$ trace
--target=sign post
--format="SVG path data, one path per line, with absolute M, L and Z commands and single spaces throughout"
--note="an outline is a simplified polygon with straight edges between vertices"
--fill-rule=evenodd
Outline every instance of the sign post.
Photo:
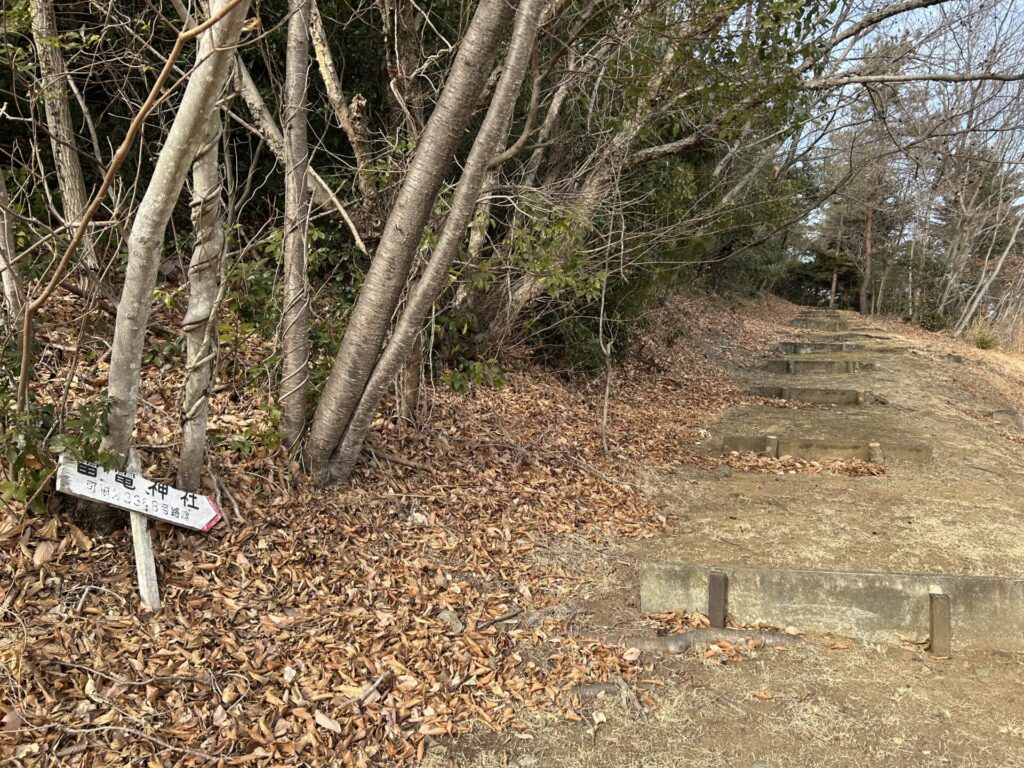
M 222 518 L 221 511 L 212 497 L 178 489 L 143 477 L 137 453 L 131 450 L 126 471 L 108 470 L 93 462 L 81 461 L 65 454 L 60 457 L 57 474 L 56 487 L 59 492 L 103 503 L 129 511 L 131 519 L 132 537 L 140 594 L 144 603 L 153 611 L 159 610 L 160 604 L 159 589 L 147 518 L 158 519 L 176 525 L 207 532 Z

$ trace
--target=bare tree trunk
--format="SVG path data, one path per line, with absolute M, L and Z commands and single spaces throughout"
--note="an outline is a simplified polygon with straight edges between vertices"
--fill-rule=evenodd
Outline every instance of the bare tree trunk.
M 190 297 L 182 328 L 186 334 L 187 355 L 185 390 L 182 408 L 182 445 L 177 476 L 178 486 L 187 491 L 199 488 L 206 449 L 206 437 L 210 387 L 217 343 L 216 306 L 220 288 L 226 241 L 223 225 L 222 186 L 218 149 L 221 130 L 221 119 L 217 109 L 210 112 L 204 136 L 205 142 L 192 165 L 193 186 L 192 217 L 195 239 L 188 275 Z
M 992 284 L 999 274 L 1008 255 L 1014 246 L 1024 220 L 1024 216 L 1018 216 L 1017 222 L 1010 239 L 992 271 L 987 277 L 981 280 L 970 301 L 962 313 L 953 331 L 953 336 L 960 336 L 966 329 L 975 316 L 982 300 L 987 294 Z
M 89 204 L 69 105 L 66 66 L 59 46 L 55 15 L 52 0 L 31 0 L 31 19 L 33 38 L 37 53 L 42 84 L 41 91 L 57 176 L 63 203 L 63 214 L 66 224 L 77 223 Z M 81 262 L 86 271 L 80 283 L 83 290 L 92 288 L 100 270 L 91 233 L 85 232 L 79 245 Z
M 291 0 L 288 33 L 282 124 L 284 134 L 285 180 L 285 201 L 283 255 L 284 265 L 284 289 L 282 323 L 282 372 L 280 402 L 282 414 L 281 429 L 285 445 L 290 448 L 300 439 L 305 426 L 308 389 L 309 343 L 309 300 L 307 278 L 307 237 L 309 195 L 306 183 L 308 160 L 306 91 L 309 60 L 308 43 L 310 0 Z
M 383 353 L 379 357 L 331 463 L 328 475 L 331 480 L 347 481 L 357 461 L 373 416 L 395 373 L 407 358 L 412 345 L 421 332 L 424 321 L 433 303 L 446 283 L 452 263 L 465 237 L 467 225 L 473 214 L 489 164 L 507 132 L 507 127 L 527 70 L 536 38 L 540 13 L 546 0 L 523 0 L 518 8 L 507 56 L 487 114 L 475 139 L 454 194 L 451 208 L 427 266 L 412 292 Z
M 665 80 L 670 72 L 675 56 L 675 48 L 669 48 L 663 55 L 660 68 L 649 81 L 625 124 L 613 135 L 596 160 L 579 189 L 576 219 L 581 224 L 592 222 L 600 206 L 607 198 L 616 178 L 629 162 L 633 145 L 650 118 L 649 106 L 660 98 Z M 496 348 L 503 343 L 525 309 L 545 293 L 547 286 L 544 275 L 525 273 L 506 294 L 507 298 L 485 319 L 486 327 L 481 338 L 481 347 L 488 350 Z M 581 243 L 585 237 L 585 232 L 579 231 L 576 236 Z
M 873 314 L 885 314 L 884 301 L 886 297 L 886 288 L 892 271 L 893 265 L 891 259 L 883 271 L 878 287 L 877 292 L 872 298 Z
M 392 114 L 391 127 L 396 129 L 403 120 L 407 125 L 408 135 L 415 138 L 423 128 L 425 120 L 424 100 L 415 76 L 417 68 L 420 63 L 419 43 L 415 19 L 415 4 L 400 0 L 376 0 L 383 23 L 387 80 L 387 93 L 384 100 L 385 105 Z
M 326 482 L 328 463 L 339 443 L 365 390 L 408 277 L 412 262 L 434 203 L 483 87 L 511 15 L 510 5 L 504 0 L 481 0 L 457 53 L 447 82 L 423 132 L 354 308 L 336 360 L 325 386 L 312 423 L 306 449 L 306 461 L 319 482 Z
M 862 278 L 860 286 L 859 308 L 860 314 L 870 314 L 870 307 L 868 303 L 868 297 L 872 276 L 872 240 L 873 208 L 869 207 L 867 213 L 867 218 L 865 232 L 864 261 L 864 266 Z
M 915 236 L 912 242 L 912 248 L 910 290 L 911 319 L 913 323 L 918 323 L 922 320 L 925 297 L 923 280 L 925 257 L 930 236 L 933 206 L 935 202 L 935 195 L 930 198 L 924 217 L 923 233 L 920 239 L 920 247 L 917 247 L 918 241 L 918 227 L 915 227 Z
M 263 140 L 282 166 L 287 166 L 284 151 L 284 136 L 267 106 L 249 72 L 240 57 L 236 57 L 235 76 L 236 86 L 247 106 L 255 122 L 254 130 Z M 307 180 L 313 201 L 318 207 L 336 211 L 352 235 L 357 248 L 364 253 L 368 252 L 357 226 L 330 186 L 312 167 L 308 167 Z
M 833 271 L 829 302 L 829 311 L 834 310 L 836 297 L 838 273 L 837 271 Z
M 138 209 L 128 241 L 128 259 L 125 280 L 117 312 L 111 356 L 108 391 L 113 401 L 108 416 L 108 434 L 104 441 L 104 448 L 125 459 L 135 422 L 140 382 L 141 363 L 154 286 L 161 257 L 165 231 L 194 158 L 206 139 L 205 127 L 226 80 L 249 3 L 243 0 L 232 6 L 232 0 L 211 0 L 210 13 L 215 16 L 230 8 L 223 18 L 201 34 L 196 66 L 189 80 L 164 145 L 157 158 L 151 179 Z
M 408 423 L 415 425 L 418 419 L 423 374 L 425 339 L 422 331 L 413 344 L 409 355 L 401 369 L 395 388 L 396 392 L 399 418 Z
M 16 247 L 13 228 L 8 211 L 10 203 L 3 173 L 0 170 L 0 265 L 5 303 L 12 327 L 16 327 L 16 321 L 21 312 L 23 301 L 23 292 L 16 261 Z
M 374 220 L 378 207 L 376 186 L 368 167 L 372 160 L 372 151 L 364 122 L 365 98 L 357 95 L 350 106 L 346 101 L 339 76 L 331 53 L 323 23 L 317 4 L 312 0 L 310 10 L 310 34 L 317 61 L 326 90 L 329 102 L 352 148 L 356 164 L 356 177 L 362 199 L 365 221 L 361 222 L 363 233 L 374 233 L 379 225 Z

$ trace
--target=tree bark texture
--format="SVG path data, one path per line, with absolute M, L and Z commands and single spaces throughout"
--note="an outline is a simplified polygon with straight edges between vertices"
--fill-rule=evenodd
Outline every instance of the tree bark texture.
M 128 240 L 128 259 L 124 284 L 116 318 L 111 357 L 108 391 L 113 401 L 108 416 L 109 431 L 103 446 L 122 458 L 126 456 L 135 422 L 140 383 L 141 362 L 155 283 L 163 247 L 165 231 L 192 163 L 206 138 L 205 126 L 226 81 L 249 3 L 242 0 L 215 24 L 199 36 L 197 64 L 190 78 L 163 147 L 158 155 L 151 179 L 137 211 Z M 229 0 L 211 0 L 210 10 L 215 16 L 231 5 Z
M 267 145 L 282 166 L 287 167 L 284 151 L 284 136 L 274 117 L 271 113 L 244 63 L 239 56 L 235 59 L 235 83 L 255 122 L 253 129 Z M 320 208 L 336 211 L 352 235 L 357 247 L 363 252 L 368 252 L 359 229 L 326 181 L 310 165 L 307 170 L 307 181 L 313 202 Z
M 52 0 L 31 0 L 31 22 L 41 79 L 40 95 L 43 102 L 60 192 L 65 223 L 70 225 L 78 222 L 90 202 L 78 153 L 78 146 L 73 127 L 68 91 L 68 77 L 65 61 L 61 52 Z M 87 271 L 81 283 L 83 290 L 89 289 L 99 273 L 99 266 L 91 233 L 85 232 L 79 246 L 80 261 Z
M 327 381 L 313 419 L 305 451 L 307 465 L 318 482 L 327 482 L 328 462 L 337 447 L 364 392 L 378 358 L 434 204 L 472 114 L 471 109 L 482 90 L 511 16 L 511 9 L 506 0 L 481 0 L 457 53 L 450 74 L 427 125 L 419 138 L 418 146 L 382 234 L 380 242 L 353 310 L 337 357 Z
M 395 374 L 407 359 L 433 303 L 446 283 L 453 261 L 465 239 L 467 226 L 473 214 L 490 161 L 507 134 L 509 121 L 526 73 L 537 34 L 539 16 L 546 0 L 523 0 L 519 5 L 506 59 L 487 114 L 475 139 L 454 194 L 451 208 L 427 265 L 415 286 L 384 350 L 374 368 L 329 469 L 330 480 L 348 481 L 359 456 L 375 411 Z
M 864 261 L 863 273 L 860 286 L 859 305 L 859 310 L 861 314 L 870 314 L 869 293 L 872 277 L 872 238 L 873 216 L 873 207 L 868 206 L 865 230 Z
M 310 32 L 313 47 L 330 104 L 352 148 L 356 165 L 356 177 L 361 196 L 364 215 L 361 228 L 366 232 L 374 232 L 379 225 L 374 221 L 378 206 L 376 186 L 368 167 L 372 161 L 372 151 L 364 119 L 365 99 L 357 95 L 350 105 L 346 101 L 339 76 L 330 49 L 324 24 L 317 5 L 311 0 L 310 15 Z
M 285 183 L 284 236 L 283 241 L 284 287 L 281 338 L 282 350 L 282 374 L 280 386 L 281 426 L 284 443 L 289 449 L 301 438 L 305 425 L 308 396 L 309 344 L 309 299 L 307 269 L 307 237 L 309 194 L 306 182 L 308 163 L 307 120 L 306 94 L 308 82 L 310 0 L 291 0 L 289 17 L 282 122 L 284 137 Z
M 4 176 L 0 171 L 0 267 L 5 303 L 12 327 L 16 327 L 16 321 L 21 312 L 23 301 L 23 292 L 16 260 L 16 247 L 12 222 L 8 211 L 10 203 Z
M 210 112 L 205 131 L 205 142 L 193 163 L 192 219 L 195 241 L 188 271 L 189 303 L 183 323 L 187 349 L 185 389 L 182 410 L 182 445 L 177 476 L 178 486 L 185 490 L 194 490 L 199 487 L 205 458 L 209 397 L 218 335 L 216 311 L 221 284 L 226 241 L 223 223 L 222 184 L 218 152 L 221 130 L 219 110 L 215 109 Z

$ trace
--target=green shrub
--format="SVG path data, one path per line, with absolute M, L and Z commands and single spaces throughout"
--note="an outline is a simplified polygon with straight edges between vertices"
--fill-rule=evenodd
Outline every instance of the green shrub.
M 76 459 L 94 461 L 109 467 L 114 457 L 99 449 L 106 427 L 106 419 L 111 403 L 108 397 L 102 396 L 96 401 L 82 405 L 77 415 L 61 424 L 56 422 L 53 407 L 36 405 L 21 414 L 16 412 L 13 395 L 0 395 L 0 451 L 7 465 L 0 472 L 0 502 L 16 501 L 30 504 L 35 512 L 40 513 L 44 510 L 43 488 L 53 475 L 57 459 L 61 453 L 68 453 Z
M 972 329 L 971 334 L 974 343 L 977 348 L 985 350 L 997 348 L 1000 344 L 1000 337 L 997 331 L 992 327 L 985 323 L 976 323 Z

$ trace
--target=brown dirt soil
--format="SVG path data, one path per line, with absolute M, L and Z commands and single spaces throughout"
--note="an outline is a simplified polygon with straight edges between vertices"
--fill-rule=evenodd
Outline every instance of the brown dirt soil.
M 670 521 L 665 534 L 575 551 L 590 577 L 572 593 L 578 625 L 622 635 L 662 633 L 639 609 L 639 570 L 644 562 L 669 560 L 891 571 L 920 571 L 1024 577 L 1021 500 L 1024 495 L 1023 436 L 988 418 L 993 409 L 1022 407 L 1024 364 L 1014 355 L 976 350 L 960 342 L 890 321 L 846 318 L 866 335 L 864 351 L 827 357 L 871 360 L 877 369 L 848 374 L 768 374 L 757 359 L 738 366 L 720 358 L 740 390 L 756 385 L 858 388 L 882 397 L 860 406 L 801 406 L 751 398 L 709 418 L 686 446 L 694 457 L 639 469 L 642 485 Z M 750 766 L 1014 766 L 1024 764 L 1024 657 L 1007 653 L 970 653 L 939 661 L 922 652 L 924 638 L 908 638 L 902 647 L 865 644 L 853 639 L 814 635 L 798 650 L 744 650 L 726 659 L 716 647 L 675 657 L 642 653 L 643 677 L 663 682 L 641 696 L 642 705 L 614 693 L 579 705 L 582 722 L 537 722 L 530 732 L 509 740 L 473 734 L 456 742 L 446 764 L 482 768 L 494 766 Z M 861 441 L 928 443 L 935 449 L 932 462 L 890 462 L 878 476 L 848 476 L 816 461 L 796 472 L 769 460 L 722 466 L 717 448 L 723 436 L 770 434 Z M 787 327 L 778 325 L 791 339 L 828 340 L 833 334 Z M 632 683 L 628 690 L 645 691 L 643 683 Z

